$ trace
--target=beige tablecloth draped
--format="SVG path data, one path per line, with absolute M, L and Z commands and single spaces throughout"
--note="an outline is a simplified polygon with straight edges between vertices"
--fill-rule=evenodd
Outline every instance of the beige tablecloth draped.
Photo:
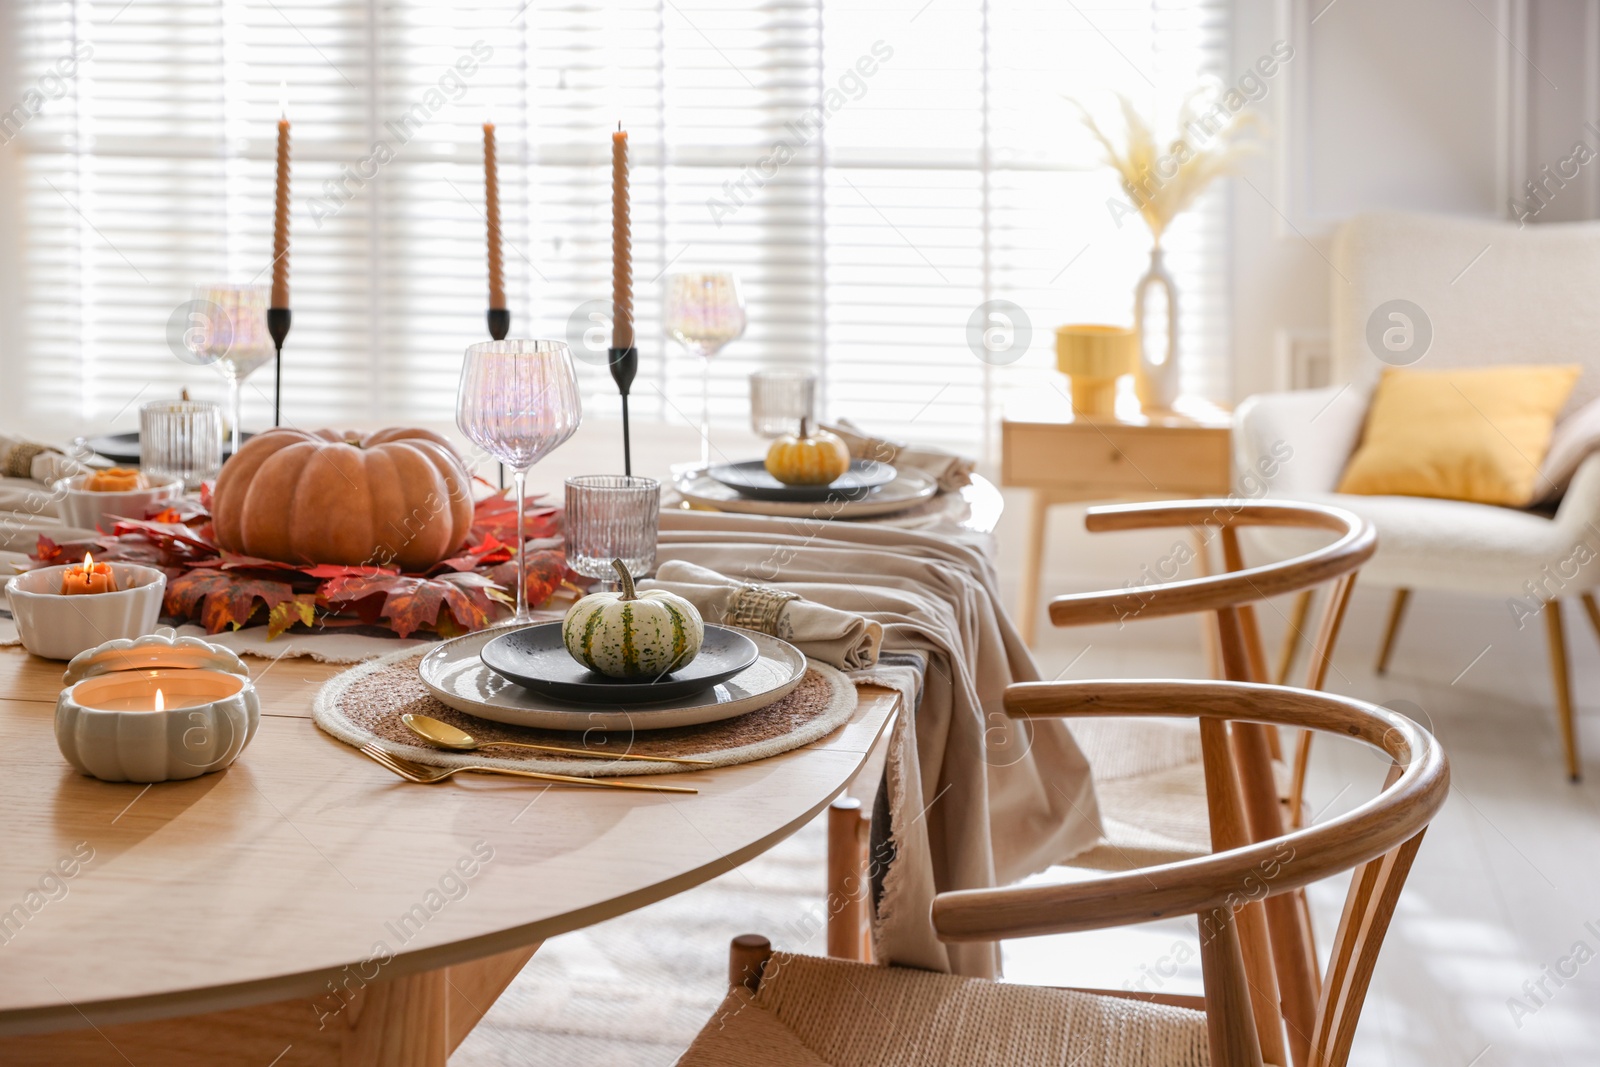
M 998 974 L 998 951 L 992 944 L 942 944 L 932 929 L 929 904 L 937 892 L 1005 884 L 1061 861 L 1098 842 L 1098 814 L 1087 762 L 1063 722 L 1022 725 L 1006 718 L 1000 701 L 1008 683 L 1039 678 L 1032 659 L 1000 605 L 993 566 L 977 549 L 953 539 L 876 526 L 684 512 L 663 512 L 659 559 L 692 562 L 738 580 L 773 583 L 819 604 L 859 613 L 883 625 L 883 652 L 920 654 L 927 664 L 919 703 L 905 668 L 859 671 L 855 676 L 900 686 L 915 713 L 900 716 L 887 763 L 895 860 L 887 871 L 874 934 L 879 958 L 898 964 L 979 976 Z

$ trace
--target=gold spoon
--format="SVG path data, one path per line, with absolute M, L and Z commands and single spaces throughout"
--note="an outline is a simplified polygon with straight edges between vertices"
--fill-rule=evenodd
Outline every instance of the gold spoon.
M 472 735 L 438 719 L 424 715 L 407 713 L 402 715 L 402 720 L 412 732 L 437 747 L 459 751 L 472 751 L 499 746 L 516 747 L 552 753 L 607 760 L 628 760 L 710 766 L 710 760 L 624 753 L 610 754 L 584 749 L 541 744 L 506 741 L 480 742 Z

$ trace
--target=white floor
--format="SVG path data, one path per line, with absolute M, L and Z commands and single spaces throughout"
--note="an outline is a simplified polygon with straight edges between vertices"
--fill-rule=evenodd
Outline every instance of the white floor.
M 1370 668 L 1387 604 L 1386 591 L 1357 588 L 1329 688 L 1388 704 L 1431 727 L 1452 758 L 1453 796 L 1424 842 L 1379 964 L 1351 1062 L 1392 1067 L 1490 1067 L 1600 1064 L 1600 655 L 1600 645 L 1576 609 L 1567 615 L 1581 734 L 1591 740 L 1586 782 L 1572 786 L 1562 773 L 1541 625 L 1519 631 L 1504 604 L 1419 595 L 1415 597 L 1389 675 L 1379 679 Z M 748 930 L 763 932 L 787 949 L 820 952 L 822 837 L 815 826 L 741 869 L 673 900 L 547 944 L 451 1061 L 457 1067 L 541 1063 L 670 1064 L 720 998 L 728 936 Z M 1110 934 L 1031 939 L 1006 946 L 1010 980 L 1192 991 L 1199 988 L 1192 924 L 1168 922 Z M 1197 676 L 1204 670 L 1193 620 L 1152 620 L 1125 627 L 1043 632 L 1037 652 L 1046 677 Z M 1078 513 L 1063 507 L 1054 516 L 1048 590 L 1054 592 L 1121 584 L 1167 553 L 1170 535 L 1084 535 Z M 1380 785 L 1383 769 L 1374 757 L 1335 740 L 1316 748 L 1309 796 L 1322 817 L 1357 804 Z M 1330 940 L 1345 887 L 1329 884 L 1313 894 L 1321 945 Z M 1003 569 L 1011 578 L 1021 501 L 1010 501 L 1002 538 Z M 1270 610 L 1265 621 L 1274 642 L 1283 620 Z

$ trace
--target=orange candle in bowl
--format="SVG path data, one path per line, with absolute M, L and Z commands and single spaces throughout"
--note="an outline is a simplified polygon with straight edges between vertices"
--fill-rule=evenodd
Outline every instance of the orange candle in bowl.
M 67 595 L 112 592 L 116 591 L 115 581 L 109 563 L 94 563 L 91 554 L 86 553 L 82 567 L 75 567 L 64 572 L 61 593 Z

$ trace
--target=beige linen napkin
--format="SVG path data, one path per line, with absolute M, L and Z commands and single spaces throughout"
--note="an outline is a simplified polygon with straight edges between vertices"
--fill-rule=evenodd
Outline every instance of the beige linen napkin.
M 906 444 L 875 437 L 862 430 L 849 420 L 842 419 L 823 428 L 842 437 L 854 458 L 876 460 L 896 466 L 917 468 L 934 477 L 941 492 L 954 492 L 971 483 L 976 461 L 936 448 L 916 448 Z
M 786 603 L 762 594 L 769 591 L 783 594 L 769 586 L 748 584 L 727 577 L 711 569 L 683 561 L 671 560 L 661 563 L 656 578 L 638 583 L 641 589 L 663 589 L 688 599 L 709 622 L 750 626 L 791 642 L 808 656 L 846 671 L 875 667 L 884 635 L 881 623 L 787 593 Z M 771 625 L 751 625 L 757 621 L 748 615 L 753 601 L 770 603 L 773 616 Z M 730 610 L 738 617 L 730 623 Z M 746 595 L 749 590 L 756 590 L 754 597 Z

